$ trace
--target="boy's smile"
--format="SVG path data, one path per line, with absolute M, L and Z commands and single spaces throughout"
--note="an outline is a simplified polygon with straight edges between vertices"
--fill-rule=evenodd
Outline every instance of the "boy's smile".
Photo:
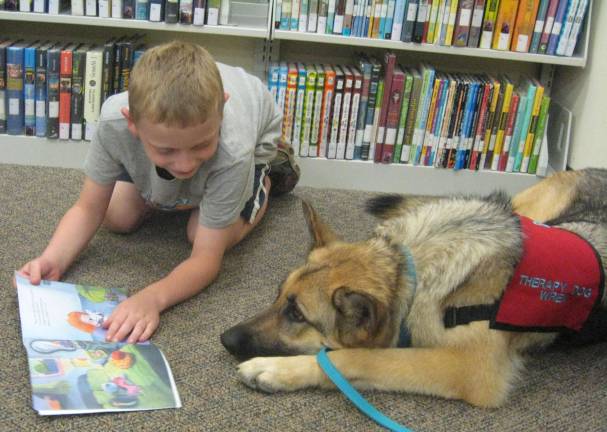
M 215 154 L 219 143 L 219 134 L 221 126 L 221 116 L 216 114 L 208 118 L 205 122 L 192 126 L 184 127 L 170 126 L 160 123 L 153 123 L 144 118 L 135 125 L 128 116 L 128 110 L 125 109 L 130 132 L 142 142 L 145 151 L 150 161 L 158 167 L 163 168 L 178 179 L 188 179 L 195 175 L 201 165 L 212 158 Z

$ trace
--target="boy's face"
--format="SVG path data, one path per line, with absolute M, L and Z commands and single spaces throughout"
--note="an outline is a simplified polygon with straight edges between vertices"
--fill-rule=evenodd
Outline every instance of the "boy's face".
M 192 177 L 203 163 L 211 159 L 215 154 L 217 150 L 221 125 L 221 117 L 218 113 L 210 117 L 203 123 L 185 128 L 177 127 L 170 127 L 163 124 L 149 122 L 144 117 L 135 126 L 128 114 L 128 109 L 123 109 L 123 114 L 127 118 L 129 129 L 134 136 L 139 138 L 149 159 L 157 166 L 165 169 L 177 179 L 187 179 Z

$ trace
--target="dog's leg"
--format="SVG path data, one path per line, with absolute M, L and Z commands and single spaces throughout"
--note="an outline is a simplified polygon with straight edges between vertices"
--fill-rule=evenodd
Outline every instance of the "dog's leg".
M 469 349 L 439 348 L 378 349 L 347 349 L 334 351 L 328 354 L 331 360 L 340 372 L 358 388 L 417 393 L 464 400 L 474 405 L 484 407 L 497 407 L 505 401 L 513 378 L 518 368 L 517 361 L 503 351 L 475 350 Z M 239 376 L 250 387 L 267 392 L 292 391 L 308 387 L 332 388 L 333 385 L 318 366 L 315 356 L 297 356 L 293 357 L 259 357 L 245 362 L 239 365 Z
M 576 195 L 577 183 L 582 174 L 578 171 L 563 171 L 555 174 L 545 179 L 533 186 L 517 194 L 512 200 L 514 211 L 519 214 L 540 222 L 545 222 L 556 218 L 562 214 L 570 206 Z

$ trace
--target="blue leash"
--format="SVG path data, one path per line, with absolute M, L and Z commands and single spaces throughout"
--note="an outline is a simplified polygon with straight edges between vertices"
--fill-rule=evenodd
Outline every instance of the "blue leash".
M 325 346 L 317 355 L 317 362 L 326 375 L 347 398 L 362 412 L 380 425 L 394 432 L 411 432 L 411 430 L 396 422 L 379 411 L 364 398 L 347 380 L 337 369 L 331 362 L 327 354 L 327 349 Z M 410 250 L 403 245 L 401 251 L 405 257 L 407 274 L 412 285 L 411 288 L 414 295 L 416 290 L 417 278 L 414 260 Z M 410 335 L 403 321 L 400 331 L 398 347 L 408 347 L 410 344 Z
M 392 431 L 399 432 L 411 432 L 411 430 L 389 418 L 378 410 L 365 399 L 340 373 L 331 362 L 327 354 L 327 348 L 323 348 L 317 355 L 317 360 L 320 367 L 328 377 L 345 396 L 362 412 L 380 425 Z

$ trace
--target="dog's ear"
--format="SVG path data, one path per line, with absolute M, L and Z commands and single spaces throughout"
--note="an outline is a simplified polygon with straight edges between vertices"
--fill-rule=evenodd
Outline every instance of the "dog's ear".
M 339 314 L 337 321 L 337 326 L 343 344 L 354 346 L 364 346 L 368 344 L 372 344 L 372 338 L 375 335 L 380 324 L 380 306 L 372 297 L 352 291 L 344 286 L 334 291 L 332 298 L 333 304 Z M 346 338 L 351 340 L 343 340 Z
M 314 242 L 313 248 L 322 247 L 338 239 L 338 238 L 329 227 L 320 218 L 311 205 L 304 200 L 302 200 L 302 206 L 305 218 L 310 232 L 313 238 Z

